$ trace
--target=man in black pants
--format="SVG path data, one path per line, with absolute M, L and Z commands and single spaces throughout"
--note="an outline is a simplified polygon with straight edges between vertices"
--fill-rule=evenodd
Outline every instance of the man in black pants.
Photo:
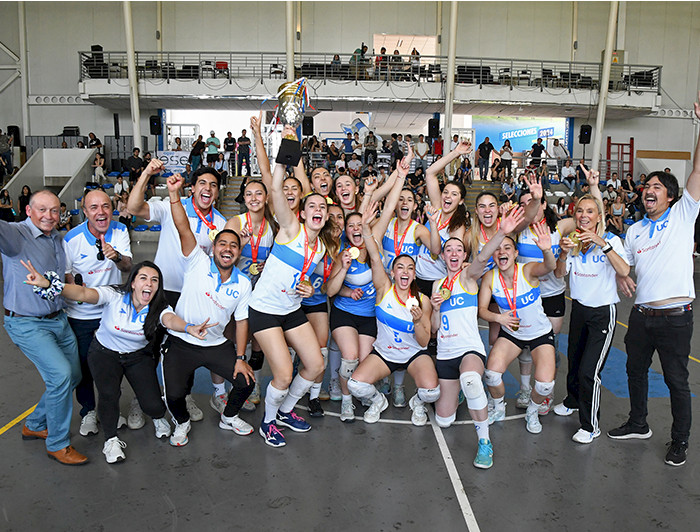
M 237 176 L 242 176 L 242 167 L 244 160 L 246 164 L 246 175 L 249 176 L 251 175 L 250 161 L 250 139 L 246 135 L 246 130 L 243 128 L 241 136 L 237 139 L 238 147 Z
M 189 325 L 209 321 L 210 328 L 204 341 L 182 333 L 172 332 L 166 344 L 167 353 L 164 358 L 164 377 L 166 401 L 176 423 L 170 442 L 174 447 L 187 445 L 190 422 L 186 401 L 189 380 L 197 368 L 203 366 L 229 380 L 232 384 L 219 424 L 220 428 L 244 435 L 252 433 L 254 429 L 237 415 L 254 387 L 254 372 L 245 360 L 245 350 L 248 338 L 248 303 L 252 290 L 250 281 L 235 265 L 240 255 L 240 238 L 233 230 L 223 229 L 213 239 L 212 259 L 200 249 L 190 227 L 187 214 L 180 200 L 179 190 L 184 180 L 178 173 L 167 180 L 173 219 L 179 235 L 182 254 L 186 260 L 185 280 L 176 311 Z M 235 320 L 235 344 L 223 335 L 231 319 Z
M 695 149 L 693 169 L 686 183 L 685 191 L 680 199 L 677 179 L 668 172 L 652 172 L 643 185 L 642 200 L 647 216 L 629 228 L 625 244 L 628 260 L 636 268 L 637 284 L 627 277 L 621 281 L 622 289 L 629 298 L 636 289 L 635 304 L 630 314 L 628 331 L 625 340 L 628 355 L 627 370 L 631 408 L 628 422 L 608 432 L 608 436 L 614 439 L 648 439 L 653 434 L 647 423 L 648 372 L 654 351 L 658 352 L 665 381 L 670 391 L 673 422 L 671 432 L 672 439 L 665 460 L 668 465 L 679 466 L 685 463 L 691 424 L 691 397 L 687 369 L 693 326 L 692 302 L 695 297 L 693 274 L 693 256 L 694 222 L 700 210 L 700 141 Z M 700 101 L 695 103 L 695 114 L 700 120 Z

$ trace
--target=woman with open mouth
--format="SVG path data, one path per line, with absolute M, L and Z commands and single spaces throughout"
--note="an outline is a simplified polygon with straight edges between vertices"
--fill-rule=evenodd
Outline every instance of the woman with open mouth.
M 605 213 L 601 202 L 588 193 L 578 200 L 575 210 L 576 232 L 561 239 L 561 251 L 555 272 L 557 278 L 563 278 L 568 272 L 572 301 L 572 308 L 570 317 L 568 351 L 567 396 L 563 402 L 553 407 L 556 415 L 567 416 L 578 410 L 581 428 L 572 436 L 573 441 L 583 444 L 590 443 L 599 436 L 601 373 L 609 353 L 616 326 L 616 304 L 620 301 L 617 290 L 616 276 L 625 277 L 629 274 L 630 266 L 626 260 L 623 242 L 619 237 L 606 231 Z
M 462 239 L 449 238 L 443 247 L 442 256 L 447 268 L 447 276 L 434 283 L 431 301 L 433 309 L 431 321 L 432 331 L 437 334 L 437 371 L 441 394 L 435 406 L 437 424 L 442 428 L 448 428 L 455 420 L 460 388 L 464 395 L 477 432 L 478 451 L 473 463 L 475 467 L 487 469 L 493 465 L 493 452 L 489 434 L 487 400 L 482 381 L 486 360 L 485 349 L 478 330 L 478 282 L 490 257 L 506 236 L 514 230 L 523 217 L 523 209 L 517 208 L 508 213 L 496 232 L 471 264 L 465 267 L 467 252 Z
M 148 260 L 133 266 L 126 283 L 120 286 L 104 286 L 92 288 L 56 282 L 58 277 L 49 272 L 44 277 L 28 262 L 25 266 L 29 272 L 26 283 L 42 290 L 34 290 L 43 297 L 53 298 L 59 293 L 66 299 L 104 306 L 100 323 L 88 353 L 88 362 L 98 393 L 98 414 L 105 437 L 103 452 L 108 463 L 122 462 L 126 458 L 123 449 L 127 446 L 117 435 L 121 381 L 125 375 L 131 385 L 143 411 L 153 418 L 156 438 L 170 437 L 171 427 L 165 418 L 166 410 L 156 372 L 157 363 L 152 354 L 157 327 L 162 326 L 170 330 L 187 333 L 199 339 L 205 339 L 210 323 L 189 324 L 176 315 L 167 303 L 162 286 L 160 268 Z
M 493 408 L 489 413 L 489 424 L 505 419 L 504 385 L 501 377 L 510 364 L 525 348 L 529 348 L 535 364 L 535 383 L 526 412 L 526 427 L 529 432 L 536 434 L 542 431 L 538 411 L 540 405 L 553 389 L 556 370 L 552 327 L 543 310 L 539 278 L 554 270 L 556 266 L 556 259 L 551 249 L 551 239 L 548 229 L 539 224 L 534 227 L 536 242 L 544 257 L 544 262 L 532 262 L 525 264 L 516 262 L 518 253 L 515 241 L 510 237 L 506 237 L 493 255 L 497 267 L 483 276 L 479 294 L 479 317 L 487 321 L 500 323 L 501 328 L 499 335 L 490 352 L 484 378 L 493 399 Z M 493 312 L 488 309 L 492 295 L 499 308 L 499 312 Z

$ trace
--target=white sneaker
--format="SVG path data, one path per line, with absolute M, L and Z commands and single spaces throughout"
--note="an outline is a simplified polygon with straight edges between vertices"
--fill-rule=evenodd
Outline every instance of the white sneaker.
M 488 424 L 491 425 L 496 422 L 499 422 L 504 420 L 506 416 L 506 403 L 504 402 L 499 406 L 494 405 L 494 407 L 488 411 Z
M 601 432 L 599 429 L 593 432 L 589 432 L 582 429 L 580 429 L 573 435 L 572 440 L 575 442 L 582 444 L 587 444 L 592 442 L 596 438 L 600 436 Z
M 339 380 L 337 379 L 331 379 L 329 389 L 330 400 L 335 401 L 342 401 L 342 391 L 340 387 Z
M 131 402 L 129 411 L 127 419 L 127 424 L 128 428 L 132 430 L 136 430 L 142 428 L 145 424 L 145 419 L 144 414 L 136 397 L 134 397 Z
M 203 413 L 196 403 L 192 395 L 186 395 L 186 405 L 190 418 L 190 420 L 195 422 L 203 420 Z
M 210 399 L 209 403 L 212 408 L 220 414 L 222 415 L 227 403 L 227 394 L 223 394 L 217 395 L 215 391 Z
M 120 429 L 128 425 L 127 420 L 124 416 L 120 415 L 118 419 L 117 428 Z
M 124 461 L 126 457 L 122 449 L 128 445 L 115 436 L 106 441 L 103 447 L 103 453 L 107 462 L 111 464 L 119 462 Z
M 247 401 L 249 401 L 255 405 L 260 404 L 261 399 L 260 388 L 259 384 L 257 381 L 254 388 L 249 397 Z
M 251 434 L 254 430 L 252 426 L 243 420 L 237 415 L 232 417 L 227 417 L 222 414 L 219 422 L 219 426 L 221 429 L 233 431 L 237 434 L 242 435 L 247 435 Z
M 382 412 L 388 408 L 389 404 L 387 399 L 384 395 L 380 393 L 378 399 L 371 403 L 371 405 L 368 409 L 364 414 L 363 418 L 366 423 L 375 423 L 379 421 L 381 412 Z
M 155 428 L 155 436 L 159 439 L 165 437 L 169 437 L 171 434 L 171 428 L 169 422 L 164 418 L 157 419 L 153 419 L 153 423 Z
M 551 409 L 552 402 L 552 398 L 548 396 L 544 398 L 543 402 L 539 405 L 538 410 L 538 414 L 540 415 L 544 415 L 548 414 Z
M 542 430 L 542 426 L 539 420 L 539 416 L 537 412 L 533 412 L 531 413 L 526 413 L 525 417 L 526 423 L 526 427 L 527 431 L 533 434 L 539 434 Z
M 347 401 L 343 401 L 341 404 L 341 408 L 340 421 L 347 423 L 353 423 L 355 420 L 354 412 L 355 406 L 351 400 Z
M 170 437 L 169 441 L 172 446 L 185 446 L 188 442 L 188 434 L 191 428 L 191 424 L 189 420 L 186 422 L 181 424 L 177 423 L 175 425 L 175 429 Z
M 575 412 L 579 410 L 577 409 L 572 409 L 565 406 L 564 403 L 560 403 L 556 405 L 555 405 L 553 409 L 554 413 L 559 416 L 569 416 L 573 414 Z
M 523 390 L 525 389 L 520 389 L 516 394 L 516 407 L 520 409 L 526 409 L 529 404 L 531 396 L 531 389 Z
M 423 426 L 427 424 L 428 419 L 426 407 L 424 402 L 420 400 L 420 399 L 416 393 L 409 401 L 409 407 L 412 411 L 411 422 L 416 426 Z
M 99 431 L 97 423 L 97 416 L 95 410 L 91 410 L 82 418 L 79 431 L 82 436 L 87 436 L 91 434 L 97 434 Z
M 248 398 L 241 407 L 241 410 L 250 412 L 255 411 L 256 407 L 256 405 Z

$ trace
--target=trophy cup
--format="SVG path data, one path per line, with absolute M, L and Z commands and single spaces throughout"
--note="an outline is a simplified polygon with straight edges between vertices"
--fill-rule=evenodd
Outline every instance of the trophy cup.
M 278 92 L 278 116 L 283 125 L 288 125 L 295 129 L 300 125 L 303 120 L 303 110 L 305 94 L 305 80 L 303 79 L 293 82 L 288 82 L 281 85 Z M 277 163 L 292 166 L 296 166 L 301 158 L 301 149 L 299 141 L 293 136 L 283 138 L 280 147 L 276 160 Z

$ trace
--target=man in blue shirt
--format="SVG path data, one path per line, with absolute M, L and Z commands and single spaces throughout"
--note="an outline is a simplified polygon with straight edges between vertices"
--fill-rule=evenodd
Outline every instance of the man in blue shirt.
M 353 138 L 351 133 L 347 133 L 346 139 L 343 140 L 343 141 L 344 152 L 349 159 L 350 156 L 353 152 Z

